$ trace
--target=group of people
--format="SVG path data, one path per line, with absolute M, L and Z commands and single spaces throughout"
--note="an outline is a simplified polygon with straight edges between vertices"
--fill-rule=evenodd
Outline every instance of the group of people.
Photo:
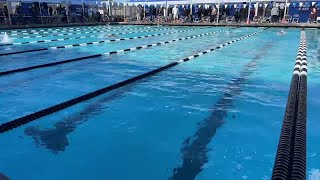
M 272 23 L 277 22 L 279 22 L 284 16 L 285 6 L 282 2 L 278 7 L 276 4 L 273 4 L 273 6 L 270 11 L 271 15 L 271 21 Z
M 15 25 L 30 24 L 35 24 L 55 22 L 57 23 L 61 22 L 66 23 L 73 22 L 96 21 L 100 22 L 102 18 L 100 13 L 97 9 L 93 8 L 85 8 L 85 11 L 79 11 L 77 7 L 70 5 L 68 7 L 61 5 L 61 4 L 55 7 L 46 3 L 39 4 L 39 2 L 21 4 L 23 3 L 18 2 L 11 13 L 11 23 Z M 0 8 L 0 24 L 4 23 L 9 24 L 9 18 L 8 7 L 5 5 L 2 10 Z M 80 19 L 75 21 L 75 18 Z
M 181 10 L 175 5 L 176 6 L 171 6 L 167 9 L 164 7 L 156 8 L 158 7 L 151 7 L 147 9 L 144 9 L 144 7 L 140 5 L 139 5 L 137 9 L 137 21 L 149 20 L 155 22 L 158 16 L 165 17 L 167 22 L 179 22 L 181 18 L 182 20 L 183 18 L 185 22 L 192 22 L 196 19 L 195 18 L 199 21 L 206 21 L 210 20 L 210 22 L 216 22 L 218 18 L 219 19 L 224 19 L 229 16 L 231 15 L 230 10 L 229 8 L 222 6 L 219 11 L 215 6 L 211 6 L 211 5 L 206 7 L 202 5 L 195 9 L 193 15 L 191 15 L 191 9 L 184 6 Z M 234 13 L 235 19 L 236 22 L 245 21 L 247 18 L 248 11 L 248 7 L 244 8 L 236 8 Z M 254 9 L 250 14 L 253 13 L 254 15 Z M 150 17 L 150 19 L 147 18 Z
M 159 7 L 161 8 L 154 7 L 146 9 L 140 5 L 137 8 L 137 21 L 141 21 L 145 20 L 145 18 L 150 16 L 150 21 L 155 21 L 161 17 L 167 17 L 167 20 L 177 22 L 179 17 L 179 10 L 177 6 L 171 7 L 170 6 L 167 10 L 165 7 Z M 188 9 L 184 8 L 183 15 L 186 16 L 191 13 L 190 12 Z M 166 12 L 167 11 L 169 12 Z

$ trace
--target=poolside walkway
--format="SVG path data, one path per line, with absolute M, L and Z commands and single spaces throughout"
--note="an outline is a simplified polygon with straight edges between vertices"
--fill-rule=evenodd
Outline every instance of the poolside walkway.
M 286 28 L 290 27 L 301 28 L 320 28 L 320 24 L 318 24 L 312 23 L 314 24 L 306 23 L 285 23 L 287 24 L 281 23 L 253 23 L 249 24 L 241 23 L 243 24 L 237 23 L 218 23 L 220 24 L 214 23 L 161 23 L 161 25 L 176 26 L 222 26 L 253 27 L 265 27 Z M 158 23 L 152 22 L 93 22 L 91 23 L 80 23 L 58 24 L 44 24 L 22 25 L 11 25 L 13 26 L 6 25 L 2 25 L 0 26 L 0 30 L 16 29 L 35 28 L 39 28 L 60 27 L 81 26 L 88 26 L 103 25 L 107 24 L 114 25 L 158 25 Z
M 79 26 L 90 26 L 101 25 L 110 24 L 110 25 L 114 24 L 118 24 L 119 23 L 105 22 L 92 22 L 88 23 L 75 23 L 63 24 L 61 23 L 57 24 L 51 23 L 53 24 L 38 24 L 20 25 L 2 25 L 0 26 L 0 30 L 17 29 L 34 28 L 43 28 L 58 27 L 62 27 Z
M 218 23 L 220 24 L 214 23 L 161 23 L 161 25 L 180 26 L 235 26 L 240 27 L 238 26 L 245 27 L 267 27 L 286 28 L 290 27 L 301 28 L 320 28 L 320 24 L 312 23 L 314 24 L 306 23 L 253 23 L 249 24 L 243 23 L 242 24 L 238 23 Z M 151 22 L 146 23 L 144 22 L 131 22 L 127 23 L 119 22 L 119 24 L 128 25 L 158 25 L 157 23 Z

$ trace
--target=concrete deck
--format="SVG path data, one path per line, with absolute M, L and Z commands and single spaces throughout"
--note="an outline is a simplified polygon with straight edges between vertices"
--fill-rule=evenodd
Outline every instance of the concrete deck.
M 220 24 L 212 23 L 161 23 L 161 25 L 174 26 L 226 26 L 247 27 L 264 27 L 285 28 L 315 28 L 320 29 L 320 24 L 300 23 L 289 23 L 285 24 L 281 23 L 262 23 L 264 24 L 256 23 L 247 24 L 233 23 L 218 23 Z M 103 25 L 107 24 L 114 25 L 159 25 L 156 23 L 152 23 L 130 22 L 109 22 L 111 23 L 103 22 L 97 22 L 93 23 L 81 23 L 59 24 L 46 24 L 24 25 L 14 25 L 10 26 L 6 25 L 2 25 L 0 26 L 0 30 L 17 29 L 38 28 L 62 27 L 81 26 L 88 26 Z
M 287 24 L 279 23 L 262 23 L 264 24 L 258 23 L 245 24 L 235 23 L 218 23 L 220 24 L 212 23 L 161 23 L 161 25 L 178 26 L 223 26 L 250 27 L 265 27 L 284 28 L 320 28 L 320 24 L 318 24 L 312 23 L 314 24 L 306 23 L 285 23 Z M 159 25 L 156 23 L 141 23 L 135 22 L 125 23 L 121 22 L 118 24 L 129 25 Z
M 59 27 L 63 27 L 80 26 L 89 26 L 102 25 L 111 24 L 109 25 L 118 24 L 118 23 L 97 22 L 94 22 L 92 23 L 77 23 L 61 24 L 63 23 L 55 24 L 40 24 L 22 25 L 0 25 L 0 30 L 18 29 L 38 28 L 42 28 Z

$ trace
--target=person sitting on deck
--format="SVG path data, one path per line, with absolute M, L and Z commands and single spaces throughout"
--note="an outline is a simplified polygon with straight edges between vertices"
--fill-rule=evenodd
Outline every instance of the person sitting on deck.
M 214 22 L 217 16 L 217 10 L 214 6 L 211 11 L 211 13 L 210 22 Z

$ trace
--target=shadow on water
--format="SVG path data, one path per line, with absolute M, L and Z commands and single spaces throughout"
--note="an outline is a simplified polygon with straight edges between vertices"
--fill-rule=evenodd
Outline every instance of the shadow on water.
M 224 124 L 224 118 L 227 117 L 228 111 L 233 107 L 233 103 L 235 96 L 241 95 L 242 87 L 251 74 L 255 71 L 257 62 L 264 57 L 266 53 L 265 49 L 271 48 L 270 47 L 271 42 L 262 47 L 259 52 L 248 64 L 246 64 L 239 77 L 232 80 L 228 85 L 223 95 L 211 109 L 212 111 L 209 117 L 205 118 L 200 124 L 195 134 L 185 140 L 181 149 L 182 157 L 182 165 L 179 167 L 173 169 L 173 175 L 168 179 L 175 180 L 194 180 L 198 174 L 202 171 L 203 165 L 208 162 L 208 157 L 207 153 L 210 149 L 207 148 L 207 146 L 210 142 L 215 134 L 218 128 Z M 234 114 L 232 118 L 235 118 Z
M 129 91 L 129 88 L 122 88 L 105 97 L 94 103 L 90 103 L 87 107 L 80 112 L 63 119 L 63 120 L 59 121 L 54 124 L 54 127 L 45 129 L 41 128 L 37 126 L 30 126 L 24 129 L 25 134 L 33 138 L 37 146 L 41 145 L 48 149 L 53 153 L 57 155 L 59 151 L 64 151 L 69 144 L 69 141 L 67 135 L 75 130 L 77 126 L 85 122 L 90 118 L 98 115 L 102 113 L 107 107 L 107 103 L 123 97 L 125 93 Z
M 0 180 L 10 180 L 10 178 L 9 178 L 3 174 L 1 172 L 0 175 Z

